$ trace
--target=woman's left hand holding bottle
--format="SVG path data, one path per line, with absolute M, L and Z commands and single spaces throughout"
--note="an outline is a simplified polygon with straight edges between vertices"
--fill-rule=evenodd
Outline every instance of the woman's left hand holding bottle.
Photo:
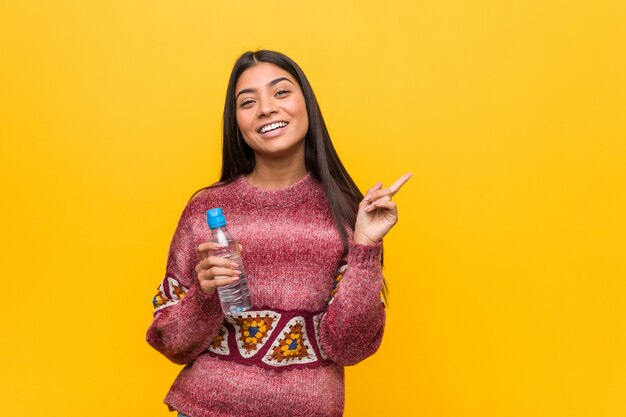
M 211 252 L 220 248 L 219 244 L 212 242 L 206 242 L 199 245 L 197 249 L 201 259 L 195 268 L 197 279 L 202 290 L 208 294 L 213 294 L 217 287 L 228 285 L 236 282 L 241 274 L 236 263 L 226 258 L 222 257 L 210 256 Z M 241 245 L 238 244 L 240 252 L 242 249 Z

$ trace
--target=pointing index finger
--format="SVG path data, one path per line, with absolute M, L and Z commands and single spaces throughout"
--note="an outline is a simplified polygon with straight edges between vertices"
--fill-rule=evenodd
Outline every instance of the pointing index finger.
M 392 184 L 389 188 L 392 196 L 396 194 L 405 183 L 411 178 L 413 174 L 411 173 L 407 173 L 402 176 Z

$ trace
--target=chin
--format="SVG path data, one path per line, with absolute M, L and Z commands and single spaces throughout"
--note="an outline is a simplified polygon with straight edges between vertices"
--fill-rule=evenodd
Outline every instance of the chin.
M 276 158 L 281 157 L 285 157 L 293 155 L 300 153 L 304 156 L 304 140 L 298 144 L 292 145 L 281 145 L 280 143 L 270 144 L 260 149 L 253 149 L 255 153 L 267 157 Z
M 287 157 L 296 156 L 300 154 L 304 157 L 304 148 L 300 149 L 298 148 L 286 147 L 288 148 L 282 147 L 276 147 L 274 148 L 266 148 L 258 152 L 257 153 L 265 157 L 270 158 L 283 158 Z
M 295 155 L 296 153 L 295 152 L 291 152 L 288 150 L 272 150 L 270 151 L 266 150 L 266 151 L 258 153 L 261 156 L 270 159 L 277 159 L 290 157 Z

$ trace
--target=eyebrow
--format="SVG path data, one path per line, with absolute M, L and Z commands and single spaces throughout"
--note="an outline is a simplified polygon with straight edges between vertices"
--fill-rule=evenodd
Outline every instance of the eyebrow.
M 280 77 L 271 81 L 267 84 L 268 88 L 282 81 L 287 81 L 293 84 L 288 78 L 284 77 Z M 236 100 L 241 94 L 247 93 L 251 93 L 256 91 L 256 89 L 252 88 L 247 88 L 249 89 L 244 89 L 239 91 L 236 96 Z

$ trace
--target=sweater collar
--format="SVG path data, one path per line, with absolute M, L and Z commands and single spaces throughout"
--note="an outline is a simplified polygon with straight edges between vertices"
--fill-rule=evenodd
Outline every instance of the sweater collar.
M 263 207 L 283 207 L 292 205 L 300 201 L 308 195 L 312 195 L 316 191 L 320 189 L 320 185 L 313 177 L 310 171 L 306 175 L 295 183 L 285 188 L 269 190 L 258 187 L 250 184 L 243 174 L 238 176 L 233 182 L 231 190 L 237 197 L 252 205 Z

